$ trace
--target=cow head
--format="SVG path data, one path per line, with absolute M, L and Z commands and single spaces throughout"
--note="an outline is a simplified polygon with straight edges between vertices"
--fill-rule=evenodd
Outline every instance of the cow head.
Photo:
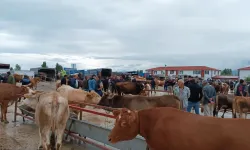
M 112 101 L 115 95 L 110 93 L 104 93 L 103 97 L 101 99 L 97 105 L 105 106 L 110 107 Z
M 96 104 L 99 103 L 100 99 L 101 101 L 101 96 L 95 92 L 91 91 L 92 92 L 88 92 L 86 96 L 86 102 L 88 103 L 92 103 Z
M 30 92 L 31 90 L 29 87 L 25 86 L 21 86 L 20 89 L 21 87 L 20 94 L 24 95 L 22 94 L 26 94 Z
M 35 91 L 29 88 L 29 92 L 25 94 L 24 95 L 25 98 L 34 98 L 38 95 L 36 94 L 41 94 L 45 91 Z
M 114 143 L 116 143 L 120 141 L 131 140 L 136 137 L 139 132 L 139 122 L 138 113 L 134 111 L 129 110 L 125 108 L 124 108 L 120 110 L 114 110 L 113 113 L 116 118 L 115 125 L 108 137 L 109 142 Z

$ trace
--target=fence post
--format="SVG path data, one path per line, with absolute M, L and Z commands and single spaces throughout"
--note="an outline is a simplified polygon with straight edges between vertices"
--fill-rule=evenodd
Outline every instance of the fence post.
M 82 120 L 82 111 L 80 111 L 80 120 Z M 80 107 L 82 107 L 82 104 L 80 104 Z
M 14 121 L 12 122 L 16 122 L 16 118 L 17 114 L 16 116 L 17 110 L 17 104 L 18 100 L 16 100 L 14 106 Z

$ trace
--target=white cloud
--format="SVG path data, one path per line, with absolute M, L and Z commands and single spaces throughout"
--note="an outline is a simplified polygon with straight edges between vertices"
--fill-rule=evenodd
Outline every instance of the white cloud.
M 212 0 L 208 1 L 202 0 L 136 0 L 117 1 L 109 0 L 94 0 L 90 1 L 84 0 L 60 1 L 38 0 L 34 1 L 30 0 L 4 0 L 0 2 L 0 13 L 3 14 L 0 20 L 0 50 L 1 62 L 14 64 L 18 63 L 25 68 L 40 66 L 43 61 L 47 61 L 51 67 L 57 62 L 69 67 L 71 63 L 76 63 L 79 68 L 113 67 L 113 69 L 120 70 L 146 69 L 157 66 L 170 65 L 205 65 L 221 69 L 226 67 L 235 68 L 245 66 L 249 59 L 250 51 L 250 19 L 249 1 L 229 0 Z

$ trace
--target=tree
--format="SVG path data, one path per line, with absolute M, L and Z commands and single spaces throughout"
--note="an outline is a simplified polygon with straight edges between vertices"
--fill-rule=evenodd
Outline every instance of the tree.
M 221 71 L 221 75 L 229 75 L 227 76 L 232 75 L 232 69 L 226 68 L 225 69 Z
M 46 62 L 47 61 L 44 61 L 41 66 L 41 67 L 46 68 L 48 68 Z
M 245 80 L 246 82 L 250 82 L 250 76 L 249 76 L 245 78 Z
M 56 70 L 57 72 L 61 72 L 63 69 L 63 67 L 58 63 L 56 63 Z
M 13 69 L 11 66 L 10 68 L 11 72 Z
M 17 65 L 16 63 L 15 68 L 16 71 L 21 70 L 21 67 L 18 63 Z

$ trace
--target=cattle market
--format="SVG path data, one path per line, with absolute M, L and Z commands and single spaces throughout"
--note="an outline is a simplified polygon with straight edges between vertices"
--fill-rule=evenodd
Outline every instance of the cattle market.
M 8 72 L 0 85 L 1 122 L 0 127 L 0 149 L 24 149 L 51 148 L 67 150 L 72 149 L 76 150 L 81 149 L 93 150 L 98 149 L 109 150 L 118 149 L 125 150 L 166 149 L 168 148 L 178 150 L 187 149 L 186 140 L 179 140 L 183 137 L 203 144 L 195 145 L 192 149 L 198 150 L 205 146 L 211 149 L 216 149 L 216 146 L 223 146 L 217 141 L 223 141 L 222 138 L 231 139 L 235 141 L 241 140 L 242 146 L 235 143 L 230 144 L 230 147 L 224 145 L 226 149 L 236 150 L 236 148 L 245 149 L 250 148 L 250 141 L 244 137 L 250 133 L 248 128 L 250 123 L 244 121 L 247 117 L 249 110 L 249 92 L 244 80 L 235 83 L 229 82 L 223 82 L 219 80 L 204 80 L 200 78 L 189 76 L 170 78 L 158 76 L 140 76 L 139 73 L 131 72 L 115 75 L 108 67 L 96 70 L 89 70 L 89 72 L 73 72 L 66 69 L 68 73 L 62 72 L 56 75 L 52 71 L 50 78 L 57 78 L 57 81 L 49 80 L 43 80 L 43 76 L 36 76 L 32 77 Z M 149 137 L 153 135 L 174 143 L 165 143 L 161 140 L 156 141 Z M 226 133 L 226 136 L 217 136 L 210 131 L 216 131 L 218 135 L 224 133 L 229 130 L 234 132 Z M 175 132 L 178 132 L 178 145 L 175 144 L 176 139 Z M 187 135 L 195 135 L 196 139 L 191 138 Z M 210 144 L 206 143 L 207 139 L 212 139 Z M 199 133 L 195 130 L 191 126 L 196 127 L 199 131 Z M 233 126 L 223 125 L 228 123 Z M 236 138 L 235 133 L 240 133 Z M 169 128 L 163 128 L 162 124 Z M 244 118 L 240 120 L 234 118 Z M 215 126 L 220 128 L 215 130 Z

